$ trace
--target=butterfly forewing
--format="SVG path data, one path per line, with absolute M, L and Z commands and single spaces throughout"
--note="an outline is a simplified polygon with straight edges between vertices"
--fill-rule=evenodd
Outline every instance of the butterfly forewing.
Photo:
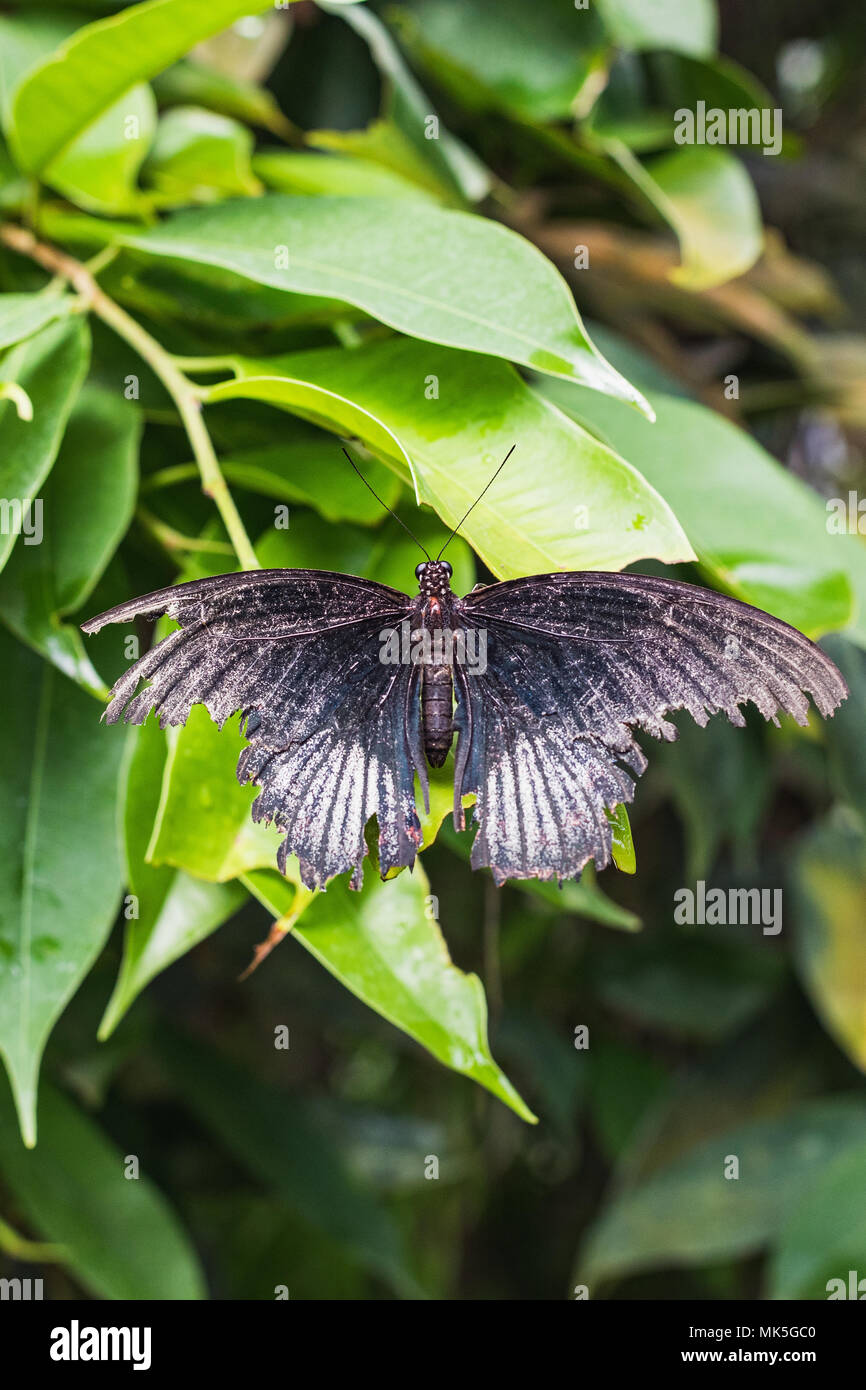
M 422 764 L 417 667 L 382 664 L 380 634 L 409 615 L 413 602 L 404 594 L 374 582 L 325 572 L 277 570 L 217 577 L 171 588 L 119 606 L 84 625 L 92 633 L 108 622 L 166 613 L 182 625 L 126 672 L 115 685 L 105 718 L 141 724 L 153 708 L 163 726 L 184 723 L 193 705 L 202 702 L 219 725 L 236 712 L 243 716 L 249 743 L 238 764 L 238 779 L 255 781 L 262 789 L 252 810 L 255 818 L 271 821 L 287 834 L 278 859 L 284 870 L 287 851 L 297 854 L 306 886 L 319 888 L 335 875 L 352 870 L 354 886 L 360 886 L 366 821 L 377 815 L 381 872 L 413 863 L 421 833 L 413 795 L 415 769 Z

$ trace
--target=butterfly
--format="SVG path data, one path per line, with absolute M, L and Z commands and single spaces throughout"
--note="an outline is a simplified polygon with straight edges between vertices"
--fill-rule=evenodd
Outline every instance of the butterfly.
M 510 879 L 562 880 L 578 877 L 590 859 L 601 869 L 611 861 L 612 831 L 606 810 L 630 801 L 646 762 L 633 730 L 671 741 L 678 733 L 666 714 L 683 708 L 702 726 L 718 711 L 742 727 L 747 701 L 775 723 L 781 710 L 805 726 L 810 700 L 826 718 L 849 693 L 840 672 L 820 648 L 787 623 L 736 599 L 680 581 L 619 572 L 557 572 L 478 586 L 462 598 L 451 590 L 452 568 L 440 553 L 417 566 L 418 593 L 412 596 L 375 581 L 329 571 L 277 569 L 235 573 L 179 584 L 118 605 L 81 625 L 90 634 L 111 623 L 168 615 L 180 625 L 117 680 L 104 719 L 141 724 L 154 709 L 162 727 L 184 724 L 195 704 L 203 704 L 219 727 L 238 712 L 247 742 L 238 762 L 237 779 L 259 785 L 252 818 L 274 823 L 284 835 L 276 860 L 283 873 L 290 853 L 298 858 L 303 884 L 314 889 L 351 870 L 350 887 L 361 888 L 367 822 L 377 817 L 380 875 L 413 865 L 423 837 L 415 799 L 415 778 L 429 808 L 428 766 L 441 767 L 455 738 L 453 821 L 465 829 L 464 798 L 474 793 L 472 868 L 489 867 L 497 886 Z

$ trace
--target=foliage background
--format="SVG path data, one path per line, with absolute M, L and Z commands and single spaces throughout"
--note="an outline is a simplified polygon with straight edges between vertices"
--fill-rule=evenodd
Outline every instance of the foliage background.
M 280 1285 L 298 1298 L 564 1298 L 581 1282 L 598 1298 L 820 1298 L 828 1279 L 866 1270 L 866 1025 L 863 538 L 828 527 L 827 500 L 863 491 L 863 31 L 857 4 L 747 4 L 602 0 L 581 13 L 563 0 L 417 0 L 347 7 L 300 3 L 250 20 L 232 0 L 46 6 L 0 5 L 3 129 L 0 199 L 8 233 L 0 250 L 0 494 L 44 499 L 44 543 L 0 535 L 3 670 L 0 1045 L 12 1084 L 0 1094 L 0 1276 L 41 1274 L 50 1298 L 272 1298 Z M 591 566 L 677 573 L 757 602 L 823 640 L 850 682 L 852 698 L 826 727 L 683 727 L 677 745 L 654 747 L 631 814 L 638 869 L 565 886 L 515 885 L 499 892 L 466 865 L 468 837 L 451 832 L 444 778 L 420 870 L 380 885 L 371 865 L 360 899 L 338 884 L 315 900 L 272 869 L 275 837 L 255 831 L 233 773 L 239 737 L 194 717 L 181 734 L 100 727 L 98 702 L 132 655 L 119 628 L 84 645 L 76 623 L 117 601 L 183 578 L 236 568 L 252 536 L 260 563 L 344 569 L 410 588 L 415 550 L 346 472 L 335 435 L 354 441 L 370 476 L 425 540 L 444 533 L 516 438 L 514 465 L 452 548 L 458 588 L 482 577 Z M 696 103 L 784 109 L 781 155 L 673 143 L 673 111 Z M 784 889 L 783 930 L 675 925 L 672 894 L 696 882 Z M 110 308 L 73 266 L 39 266 L 25 232 L 91 266 Z M 242 985 L 236 979 L 277 917 L 294 932 Z M 565 277 L 589 326 L 581 329 L 554 264 Z M 722 1178 L 727 1154 L 741 1159 L 737 1183 Z

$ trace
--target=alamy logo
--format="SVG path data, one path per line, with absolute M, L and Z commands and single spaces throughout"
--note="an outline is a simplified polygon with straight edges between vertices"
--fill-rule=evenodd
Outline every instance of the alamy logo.
M 674 921 L 681 925 L 762 925 L 763 935 L 776 935 L 782 930 L 782 889 L 708 888 L 704 880 L 699 880 L 694 888 L 678 888 L 674 894 Z
M 866 1301 L 866 1277 L 860 1278 L 857 1270 L 848 1270 L 847 1285 L 845 1280 L 840 1277 L 829 1279 L 826 1284 L 826 1289 L 828 1300 L 851 1300 Z
M 152 1329 L 148 1327 L 110 1327 L 80 1326 L 78 1319 L 73 1319 L 68 1327 L 58 1326 L 52 1329 L 49 1353 L 53 1361 L 132 1361 L 134 1370 L 148 1370 L 151 1365 L 151 1347 Z
M 762 146 L 763 155 L 778 155 L 782 145 L 782 110 L 778 108 L 708 108 L 705 101 L 698 100 L 695 110 L 681 107 L 674 112 L 674 139 L 677 144 L 742 145 Z
M 487 668 L 487 634 L 485 629 L 479 628 L 453 630 L 449 628 L 436 629 L 431 632 L 426 628 L 412 628 L 408 619 L 404 619 L 398 628 L 383 629 L 379 634 L 380 648 L 379 659 L 384 664 L 404 665 L 447 666 L 457 663 L 469 673 L 483 675 Z

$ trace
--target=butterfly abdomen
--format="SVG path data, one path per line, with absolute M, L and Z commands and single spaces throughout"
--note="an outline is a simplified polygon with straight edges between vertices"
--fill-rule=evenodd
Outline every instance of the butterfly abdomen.
M 453 712 L 452 671 L 449 665 L 423 667 L 421 697 L 425 756 L 432 767 L 440 767 L 444 764 L 453 739 Z

